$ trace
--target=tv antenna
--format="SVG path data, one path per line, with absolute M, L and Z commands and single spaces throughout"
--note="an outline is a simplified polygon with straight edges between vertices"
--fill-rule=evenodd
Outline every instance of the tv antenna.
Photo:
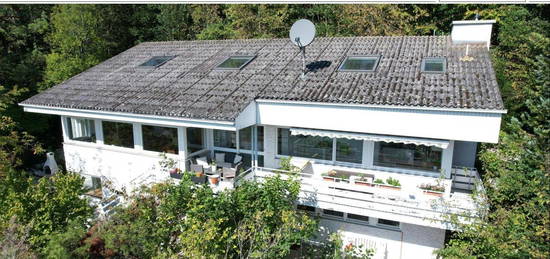
M 315 25 L 310 21 L 306 19 L 300 19 L 293 24 L 290 30 L 289 36 L 291 41 L 300 48 L 302 55 L 302 73 L 301 78 L 305 80 L 306 66 L 306 61 L 305 47 L 312 43 L 315 37 L 316 30 L 315 29 Z

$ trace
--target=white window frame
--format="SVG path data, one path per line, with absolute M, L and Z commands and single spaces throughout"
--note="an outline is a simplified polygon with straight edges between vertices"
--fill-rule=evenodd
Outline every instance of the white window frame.
M 405 174 L 425 176 L 430 177 L 434 177 L 436 178 L 440 176 L 440 172 L 427 171 L 399 168 L 376 166 L 374 164 L 374 149 L 375 141 L 363 141 L 363 150 L 362 163 L 358 163 L 340 162 L 335 160 L 335 155 L 336 149 L 335 142 L 336 138 L 333 138 L 333 160 L 330 161 L 304 157 L 292 156 L 300 159 L 309 160 L 319 164 L 331 165 L 354 168 L 367 169 Z M 450 174 L 454 144 L 453 146 L 454 141 L 451 141 L 447 149 L 443 149 L 442 156 L 441 169 L 445 170 L 446 177 L 450 179 Z M 291 157 L 291 156 L 279 154 L 278 140 L 279 138 L 279 128 L 284 129 L 291 129 L 287 127 L 275 127 L 275 158 L 278 159 Z
M 252 149 L 240 149 L 240 142 L 239 133 L 240 129 L 235 132 L 236 136 L 236 148 L 232 148 L 218 147 L 214 145 L 214 139 L 212 139 L 212 150 L 215 154 L 216 151 L 222 152 L 225 152 L 239 154 L 248 154 L 252 156 L 254 152 Z M 264 156 L 264 151 L 258 151 L 257 155 L 260 156 Z M 251 131 L 251 137 L 253 140 L 253 137 L 254 131 Z M 216 129 L 212 129 L 212 137 L 213 135 L 213 131 Z

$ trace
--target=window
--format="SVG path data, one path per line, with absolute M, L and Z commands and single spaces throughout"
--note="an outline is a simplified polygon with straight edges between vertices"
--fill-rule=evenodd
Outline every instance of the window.
M 437 172 L 441 169 L 442 149 L 440 148 L 420 145 L 397 143 L 376 142 L 374 150 L 374 165 L 378 166 L 400 168 L 431 171 Z
M 187 150 L 188 154 L 190 154 L 204 149 L 204 129 L 200 128 L 195 128 L 189 127 L 191 128 L 186 128 L 187 142 Z
M 67 134 L 70 140 L 74 140 L 86 142 L 96 142 L 95 124 L 94 120 L 87 119 L 73 118 L 67 118 Z
M 300 210 L 310 212 L 314 212 L 316 211 L 315 207 L 310 206 L 306 205 L 297 205 L 297 209 Z
M 84 179 L 83 187 L 86 192 L 85 195 L 87 195 L 98 198 L 102 198 L 102 191 L 101 178 L 95 176 L 85 175 L 81 175 Z
M 129 123 L 113 122 L 107 121 L 103 121 L 102 125 L 104 137 L 104 143 L 107 145 L 111 145 L 130 148 L 134 148 L 133 133 L 133 125 Z
M 254 57 L 255 56 L 233 56 L 228 58 L 216 67 L 218 69 L 230 69 L 237 70 L 241 69 L 249 63 Z
M 289 129 L 278 128 L 278 154 L 292 156 L 310 158 L 324 160 L 332 160 L 333 140 L 327 137 L 297 135 L 291 135 Z
M 232 131 L 220 130 L 213 130 L 214 140 L 214 146 L 217 147 L 227 148 L 236 149 L 236 132 Z
M 157 56 L 153 57 L 147 61 L 140 65 L 140 67 L 158 67 L 162 65 L 168 61 L 174 58 L 174 56 Z
M 346 59 L 341 65 L 339 69 L 339 70 L 344 71 L 370 72 L 376 70 L 379 60 L 379 56 L 350 56 L 346 58 Z
M 397 221 L 390 220 L 384 219 L 378 219 L 378 224 L 381 225 L 393 227 L 397 227 L 397 229 L 400 225 L 401 224 Z
M 252 127 L 246 127 L 248 128 L 241 129 L 239 132 L 239 145 L 240 149 L 248 150 L 252 150 Z M 263 151 L 263 127 L 258 125 L 257 130 L 257 135 L 258 149 L 259 151 Z
M 336 161 L 344 162 L 357 163 L 362 163 L 363 145 L 363 141 L 359 140 L 338 138 L 340 139 L 336 139 Z
M 325 209 L 322 210 L 322 211 L 324 215 L 328 215 L 330 216 L 343 218 L 344 214 L 343 212 L 331 210 Z
M 422 62 L 422 66 L 421 68 L 422 72 L 430 72 L 441 73 L 446 71 L 446 59 L 444 58 L 424 58 Z
M 369 221 L 369 217 L 367 216 L 359 215 L 357 214 L 347 213 L 347 218 L 352 220 L 355 221 L 360 221 L 366 223 L 370 222 Z
M 143 147 L 144 151 L 145 150 L 160 152 L 164 152 L 174 154 L 178 154 L 178 136 L 176 128 L 161 127 L 157 126 L 142 125 Z

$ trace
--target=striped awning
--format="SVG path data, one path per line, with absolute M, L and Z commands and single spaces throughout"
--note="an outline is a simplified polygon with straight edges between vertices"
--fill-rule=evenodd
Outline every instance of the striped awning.
M 423 138 L 405 137 L 373 134 L 331 131 L 313 129 L 299 128 L 290 128 L 291 135 L 301 135 L 316 136 L 334 138 L 341 138 L 361 140 L 378 141 L 384 142 L 399 143 L 421 145 L 438 147 L 443 149 L 447 148 L 449 144 L 449 140 L 429 139 Z

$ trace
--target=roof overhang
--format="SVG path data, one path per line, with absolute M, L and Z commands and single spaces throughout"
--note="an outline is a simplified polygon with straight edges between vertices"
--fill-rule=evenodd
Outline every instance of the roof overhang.
M 497 143 L 500 129 L 501 117 L 505 110 L 487 110 L 432 108 L 416 107 L 390 106 L 319 103 L 265 100 L 257 100 L 257 110 L 258 124 L 297 128 L 304 128 L 386 135 L 433 139 Z
M 224 121 L 206 120 L 182 118 L 142 114 L 138 114 L 115 112 L 102 111 L 78 109 L 44 106 L 24 104 L 20 104 L 24 109 L 25 112 L 29 112 L 65 116 L 83 117 L 88 118 L 107 120 L 139 123 L 157 125 L 181 127 L 193 127 L 226 130 L 236 131 L 235 123 L 231 121 Z

